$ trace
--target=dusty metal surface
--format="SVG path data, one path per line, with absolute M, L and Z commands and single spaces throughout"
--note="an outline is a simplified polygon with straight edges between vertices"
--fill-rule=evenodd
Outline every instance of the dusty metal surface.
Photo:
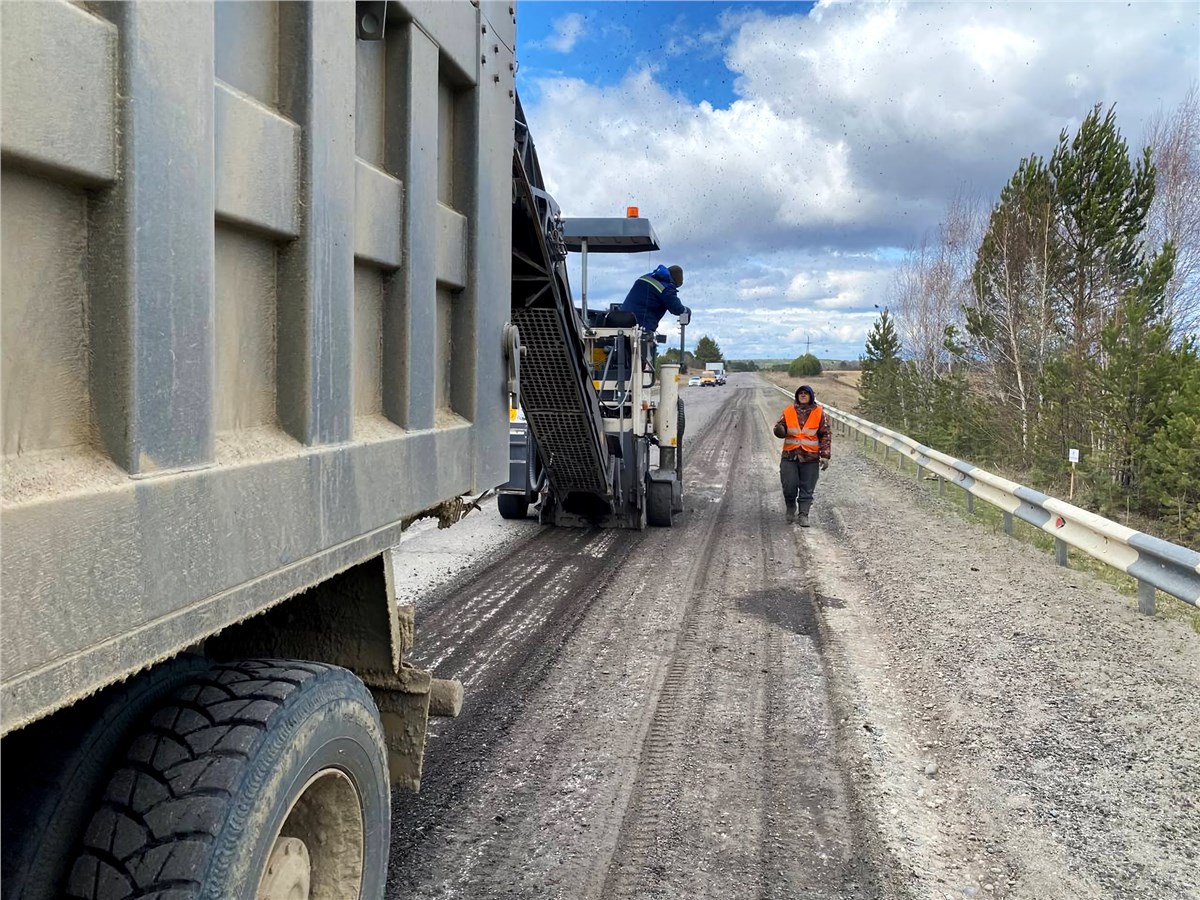
M 3 13 L 3 354 L 3 567 L 5 627 L 0 640 L 2 730 L 17 727 L 295 594 L 395 543 L 403 519 L 457 495 L 494 486 L 505 478 L 507 410 L 501 332 L 508 318 L 510 177 L 513 117 L 512 14 L 507 3 L 390 3 L 383 41 L 358 41 L 354 3 L 99 3 L 83 7 L 45 0 L 4 6 Z

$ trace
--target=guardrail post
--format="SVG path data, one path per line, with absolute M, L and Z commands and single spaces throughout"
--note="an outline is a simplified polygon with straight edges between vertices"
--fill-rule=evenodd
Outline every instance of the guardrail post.
M 1059 538 L 1055 538 L 1056 562 L 1058 566 L 1065 567 L 1069 567 L 1068 554 L 1068 546 L 1066 542 Z
M 967 508 L 968 513 L 974 513 L 974 495 L 968 489 L 964 487 L 964 490 L 966 494 Z
M 1153 616 L 1156 612 L 1156 589 L 1149 581 L 1138 579 L 1138 598 L 1139 610 L 1144 614 Z
M 1154 586 L 1147 581 L 1139 579 L 1137 586 L 1137 595 L 1139 611 L 1145 615 L 1152 616 L 1156 615 L 1156 590 Z
M 939 497 L 945 497 L 945 479 L 940 476 L 938 478 L 938 483 Z
M 897 471 L 902 473 L 903 469 L 904 456 L 901 452 L 897 451 Z
M 1003 512 L 1004 528 L 1006 534 L 1013 535 L 1013 515 L 1009 512 Z
M 919 463 L 915 463 L 915 480 L 920 481 L 922 477 L 922 468 Z

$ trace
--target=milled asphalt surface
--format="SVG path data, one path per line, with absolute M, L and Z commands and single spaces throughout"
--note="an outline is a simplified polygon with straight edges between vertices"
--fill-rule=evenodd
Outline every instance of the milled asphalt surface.
M 492 508 L 443 533 L 418 529 L 402 546 L 396 571 L 417 603 L 416 663 L 464 680 L 468 698 L 460 719 L 434 721 L 420 794 L 395 799 L 390 896 L 401 897 L 1104 897 L 1198 898 L 1200 638 L 1183 623 L 1144 619 L 1113 588 L 976 523 L 965 521 L 839 439 L 808 530 L 785 527 L 778 492 L 778 443 L 768 432 L 785 399 L 753 375 L 734 375 L 725 388 L 688 388 L 687 510 L 673 528 L 633 532 L 557 530 L 501 521 Z

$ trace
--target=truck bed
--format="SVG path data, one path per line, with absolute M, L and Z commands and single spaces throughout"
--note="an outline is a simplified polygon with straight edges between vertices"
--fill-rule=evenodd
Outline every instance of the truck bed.
M 509 313 L 514 24 L 509 3 L 390 3 L 384 40 L 359 40 L 354 3 L 98 3 L 96 12 L 55 0 L 0 6 L 3 45 L 2 220 L 2 578 L 4 627 L 0 634 L 0 731 L 8 732 L 222 630 L 394 544 L 406 519 L 506 478 L 507 417 L 502 330 Z

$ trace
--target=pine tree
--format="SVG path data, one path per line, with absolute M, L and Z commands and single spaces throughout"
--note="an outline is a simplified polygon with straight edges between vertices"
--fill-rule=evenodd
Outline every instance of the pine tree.
M 695 358 L 698 363 L 703 364 L 711 362 L 721 362 L 724 358 L 718 344 L 708 336 L 706 335 L 701 337 L 697 343 L 694 353 Z
M 1164 412 L 1163 424 L 1143 448 L 1144 464 L 1142 468 L 1144 491 L 1154 513 L 1164 518 L 1163 535 L 1187 546 L 1200 549 L 1200 347 L 1195 338 L 1186 338 L 1170 354 L 1175 388 L 1160 398 Z
M 1063 251 L 1061 273 L 1055 284 L 1059 318 L 1069 349 L 1063 368 L 1049 384 L 1059 389 L 1051 398 L 1059 407 L 1056 418 L 1063 431 L 1057 441 L 1067 446 L 1090 445 L 1092 418 L 1087 399 L 1095 391 L 1090 379 L 1097 370 L 1090 361 L 1100 350 L 1100 333 L 1112 317 L 1122 296 L 1135 285 L 1142 272 L 1142 235 L 1154 194 L 1155 173 L 1149 148 L 1145 148 L 1135 164 L 1130 161 L 1127 144 L 1117 128 L 1113 107 L 1102 118 L 1100 105 L 1090 111 L 1071 140 L 1064 129 L 1049 164 L 1058 206 L 1058 232 Z M 1099 372 L 1107 365 L 1101 355 Z
M 901 346 L 894 321 L 886 308 L 875 323 L 867 336 L 862 364 L 861 390 L 862 400 L 860 405 L 866 415 L 883 424 L 894 423 L 901 412 L 900 393 L 901 366 L 900 361 Z
M 1144 264 L 1137 283 L 1126 291 L 1100 337 L 1102 355 L 1091 364 L 1097 391 L 1092 408 L 1096 414 L 1093 427 L 1099 439 L 1099 460 L 1107 466 L 1109 490 L 1104 491 L 1109 499 L 1118 495 L 1124 503 L 1137 507 L 1142 505 L 1141 471 L 1145 463 L 1140 451 L 1167 420 L 1162 399 L 1175 393 L 1176 377 L 1171 351 L 1171 322 L 1162 315 L 1166 288 L 1173 272 L 1174 252 L 1170 243 L 1151 262 Z

